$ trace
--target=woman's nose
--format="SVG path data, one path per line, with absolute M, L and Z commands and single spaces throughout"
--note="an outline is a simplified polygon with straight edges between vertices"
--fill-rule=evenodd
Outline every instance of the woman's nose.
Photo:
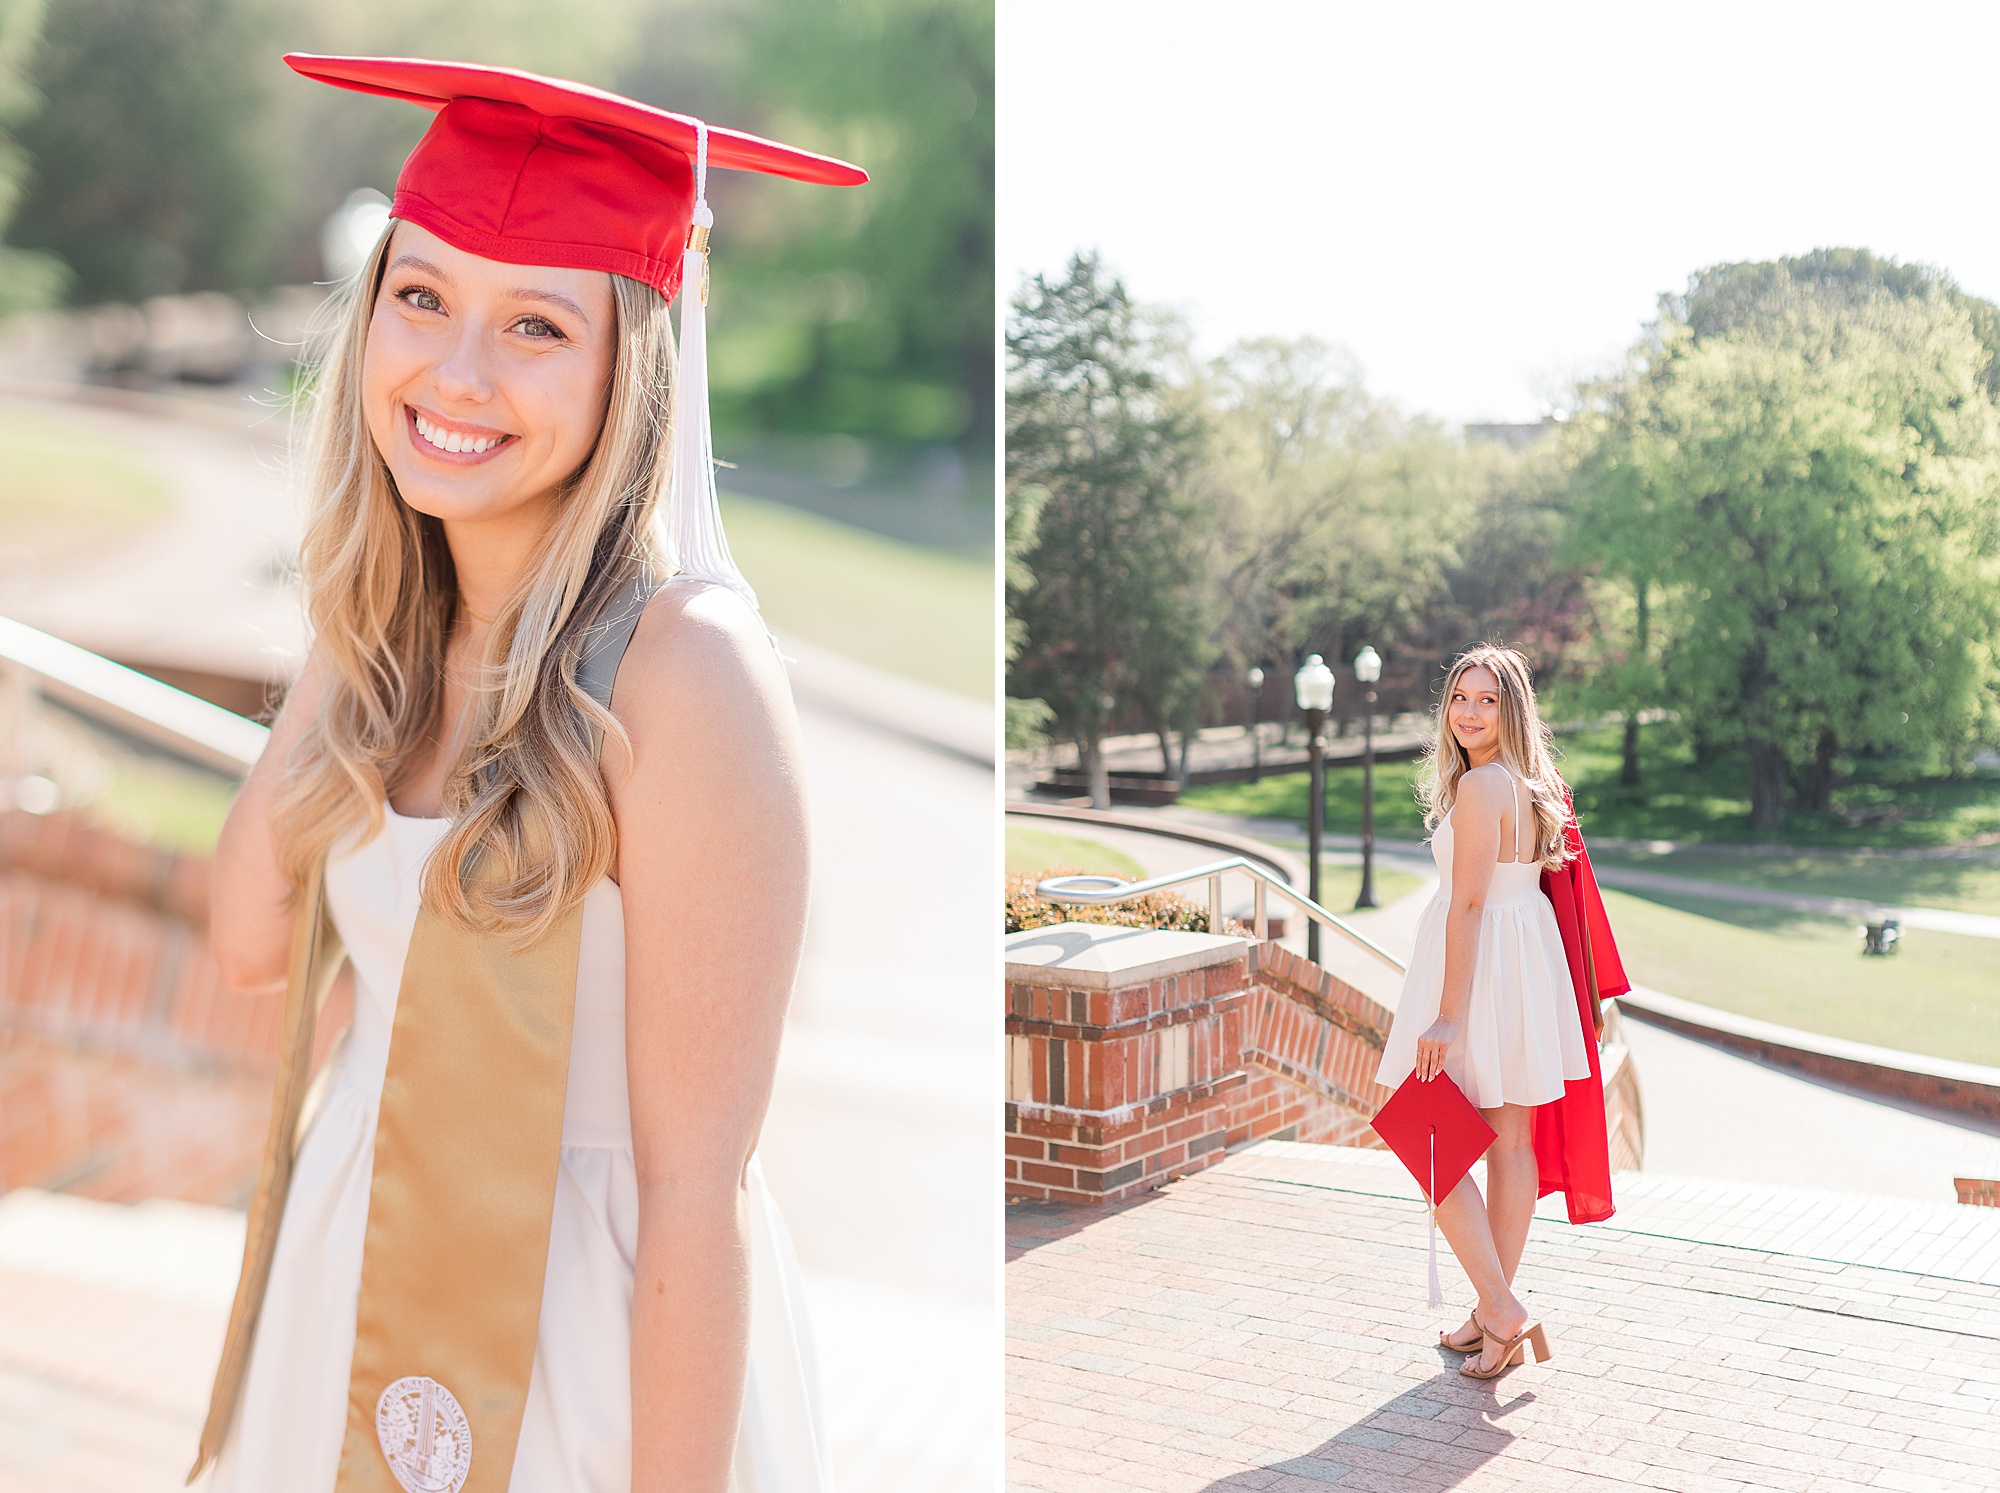
M 433 378 L 441 396 L 451 400 L 483 404 L 492 395 L 492 372 L 490 364 L 490 339 L 483 328 L 470 318 L 459 324 L 444 357 L 434 367 Z

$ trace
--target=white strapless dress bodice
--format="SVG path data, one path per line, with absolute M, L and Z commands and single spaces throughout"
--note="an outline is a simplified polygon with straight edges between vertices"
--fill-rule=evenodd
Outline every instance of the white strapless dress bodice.
M 1552 906 L 1541 891 L 1539 862 L 1497 862 L 1483 907 L 1468 1003 L 1461 1031 L 1446 1053 L 1445 1072 L 1476 1107 L 1491 1108 L 1504 1104 L 1535 1106 L 1561 1098 L 1566 1081 L 1588 1077 L 1590 1069 L 1575 992 Z M 1421 914 L 1413 953 L 1377 1074 L 1377 1083 L 1393 1090 L 1414 1072 L 1417 1040 L 1438 1019 L 1444 982 L 1445 927 L 1452 896 L 1453 833 L 1449 814 L 1438 826 L 1430 846 L 1441 878 L 1436 893 Z
M 326 1094 L 301 1143 L 241 1397 L 211 1484 L 212 1493 L 332 1493 L 344 1430 L 378 1107 L 406 950 L 417 918 L 421 869 L 447 823 L 389 813 L 381 834 L 328 860 L 325 894 L 354 972 L 354 1020 L 332 1063 Z M 536 1353 L 509 1493 L 629 1493 L 631 1478 L 630 1314 L 638 1229 L 638 1192 L 632 1150 L 625 1056 L 624 910 L 618 886 L 605 878 L 585 898 L 559 1173 Z M 752 1317 L 749 1370 L 731 1493 L 829 1493 L 832 1487 L 801 1277 L 781 1218 L 754 1160 L 751 1167 Z

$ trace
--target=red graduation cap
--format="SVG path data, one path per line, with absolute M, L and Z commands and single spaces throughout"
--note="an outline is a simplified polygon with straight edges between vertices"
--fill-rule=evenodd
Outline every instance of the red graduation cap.
M 502 262 L 604 271 L 643 281 L 671 300 L 684 283 L 700 290 L 682 299 L 673 416 L 674 470 L 661 539 L 678 574 L 725 584 L 755 606 L 755 596 L 727 550 L 715 490 L 706 374 L 706 258 L 713 217 L 705 196 L 710 164 L 828 185 L 862 185 L 868 174 L 849 163 L 651 107 L 588 86 L 512 69 L 420 59 L 287 54 L 284 61 L 301 75 L 342 88 L 404 100 L 434 111 L 437 117 L 400 172 L 389 216 L 417 224 L 460 250 Z
M 1439 1199 L 1449 1195 L 1496 1139 L 1496 1133 L 1450 1078 L 1442 1074 L 1426 1082 L 1412 1073 L 1373 1117 L 1370 1126 L 1411 1172 L 1431 1205 L 1429 1305 L 1434 1308 L 1442 1304 L 1436 1261 L 1435 1208 Z
M 400 172 L 390 215 L 419 224 L 463 251 L 506 262 L 601 270 L 645 281 L 671 299 L 682 277 L 682 255 L 704 199 L 707 166 L 743 169 L 824 185 L 859 185 L 869 180 L 865 171 L 848 163 L 641 104 L 585 85 L 506 68 L 408 58 L 286 55 L 285 62 L 300 74 L 341 88 L 404 100 L 436 112 L 437 117 Z

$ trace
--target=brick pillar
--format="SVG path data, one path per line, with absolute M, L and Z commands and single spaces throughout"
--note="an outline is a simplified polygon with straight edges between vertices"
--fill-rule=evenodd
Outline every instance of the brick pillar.
M 1247 939 L 1088 924 L 1064 924 L 1011 935 L 1007 940 L 1007 1188 L 1010 1196 L 1079 1201 L 1114 1200 L 1207 1164 L 1221 1154 L 1228 1126 L 1227 1089 L 1242 1084 L 1240 1011 L 1249 993 Z
M 1373 1145 L 1367 1121 L 1387 1095 L 1372 1083 L 1389 1015 L 1377 1002 L 1344 981 L 1277 946 L 1231 937 L 1065 923 L 1007 938 L 1007 1192 L 1014 1197 L 1084 1201 L 1116 1200 L 1213 1163 L 1230 1146 L 1269 1137 Z

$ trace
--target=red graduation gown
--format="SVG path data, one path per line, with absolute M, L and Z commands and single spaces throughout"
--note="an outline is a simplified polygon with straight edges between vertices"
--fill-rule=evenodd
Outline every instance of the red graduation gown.
M 1586 948 L 1594 965 L 1598 998 L 1604 1001 L 1631 990 L 1573 810 L 1565 833 L 1573 857 L 1556 872 L 1543 872 L 1540 885 L 1552 905 L 1573 981 L 1590 1064 L 1589 1077 L 1568 1081 L 1563 1096 L 1534 1110 L 1533 1141 L 1539 1172 L 1538 1196 L 1563 1190 L 1571 1223 L 1599 1222 L 1613 1215 L 1607 1127 Z

